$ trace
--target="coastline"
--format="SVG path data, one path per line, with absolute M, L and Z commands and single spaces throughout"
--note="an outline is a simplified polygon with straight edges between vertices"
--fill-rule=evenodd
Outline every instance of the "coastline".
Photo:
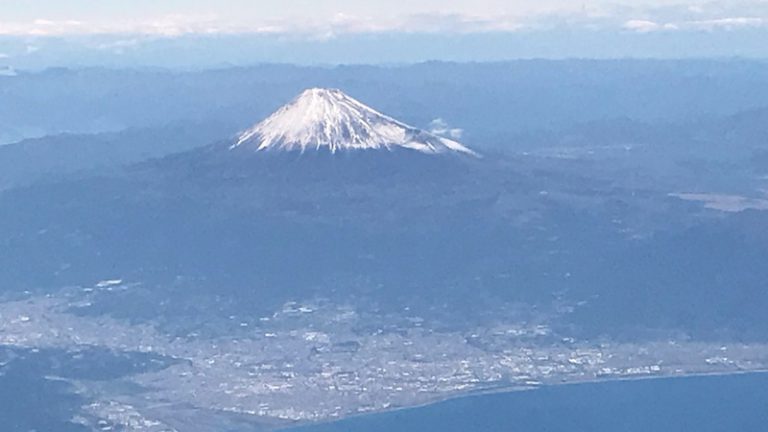
M 492 395 L 499 395 L 526 392 L 563 387 L 572 387 L 588 385 L 595 385 L 626 382 L 632 382 L 678 380 L 751 375 L 768 375 L 768 369 L 708 372 L 699 372 L 671 375 L 631 376 L 604 378 L 594 378 L 552 383 L 543 383 L 537 386 L 503 386 L 491 388 L 473 390 L 462 394 L 457 394 L 427 402 L 401 407 L 395 407 L 382 410 L 355 414 L 343 417 L 315 422 L 303 422 L 274 430 L 288 432 L 300 432 L 306 430 L 310 430 L 314 427 L 350 420 L 373 416 L 403 412 L 414 411 L 428 407 L 463 399 L 469 399 Z

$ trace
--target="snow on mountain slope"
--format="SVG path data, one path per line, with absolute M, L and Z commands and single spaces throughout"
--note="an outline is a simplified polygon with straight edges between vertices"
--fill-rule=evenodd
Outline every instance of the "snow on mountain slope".
M 313 88 L 305 91 L 290 103 L 281 108 L 269 117 L 242 134 L 232 148 L 242 147 L 257 150 L 279 150 L 288 151 L 327 150 L 333 153 L 350 150 L 393 150 L 397 148 L 404 148 L 430 154 L 454 152 L 475 155 L 473 151 L 457 142 L 402 123 L 367 106 L 336 89 Z

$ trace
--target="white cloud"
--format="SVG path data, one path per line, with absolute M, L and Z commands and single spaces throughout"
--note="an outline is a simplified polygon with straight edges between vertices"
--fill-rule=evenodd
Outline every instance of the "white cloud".
M 756 17 L 731 17 L 729 18 L 724 18 L 686 22 L 684 26 L 698 29 L 709 30 L 723 29 L 730 30 L 748 27 L 762 27 L 768 25 L 768 19 Z
M 628 20 L 623 26 L 624 29 L 640 32 L 649 32 L 656 31 L 662 28 L 662 26 L 655 22 L 647 20 Z
M 36 19 L 30 22 L 0 22 L 0 35 L 22 35 L 55 36 L 86 34 L 138 34 L 168 36 L 175 36 L 187 34 L 240 33 L 296 34 L 301 35 L 332 36 L 348 34 L 391 32 L 432 33 L 461 33 L 515 31 L 525 27 L 519 18 L 511 16 L 475 15 L 452 13 L 425 13 L 395 16 L 369 16 L 338 13 L 328 18 L 309 18 L 238 20 L 227 20 L 214 15 L 187 15 L 177 14 L 133 21 L 88 22 L 77 20 L 62 20 Z
M 0 22 L 0 35 L 23 35 L 44 36 L 51 35 L 70 34 L 88 32 L 88 29 L 84 28 L 82 21 L 72 20 L 64 20 L 58 21 L 41 18 L 28 22 Z
M 684 21 L 676 22 L 660 23 L 648 20 L 630 20 L 624 23 L 623 28 L 627 30 L 644 33 L 660 31 L 681 30 L 703 30 L 707 31 L 724 30 L 732 30 L 750 27 L 754 28 L 761 27 L 768 27 L 768 20 L 762 18 L 750 17 L 736 17 L 734 18 L 723 18 L 704 20 Z
M 120 55 L 124 54 L 128 51 L 140 47 L 142 43 L 142 39 L 134 37 L 134 38 L 111 40 L 105 42 L 103 41 L 99 41 L 93 45 L 91 47 L 101 51 L 110 51 L 115 54 Z
M 54 20 L 41 18 L 26 22 L 0 22 L 0 35 L 62 36 L 71 35 L 98 34 L 139 34 L 172 36 L 177 35 L 195 33 L 207 33 L 224 31 L 226 27 L 218 25 L 215 18 L 202 16 L 169 15 L 135 21 L 111 21 L 107 22 L 72 20 Z
M 445 120 L 441 118 L 436 118 L 430 122 L 429 127 L 430 133 L 440 136 L 453 139 L 461 139 L 463 133 L 463 129 L 457 128 L 451 128 Z
M 695 1 L 660 4 L 653 6 L 634 5 L 614 8 L 613 13 L 616 17 L 625 17 L 622 27 L 627 30 L 641 32 L 648 32 L 670 30 L 699 31 L 724 31 L 751 28 L 768 27 L 768 0 L 734 0 L 722 1 L 701 0 Z
M 658 31 L 679 30 L 680 28 L 678 24 L 672 23 L 658 23 L 653 21 L 645 20 L 630 20 L 624 23 L 623 28 L 627 30 L 643 33 L 654 32 Z
M 643 33 L 676 30 L 723 30 L 765 26 L 768 19 L 768 0 L 731 0 L 727 1 L 693 0 L 686 2 L 679 0 L 597 0 L 581 4 L 563 0 L 540 0 L 536 3 L 526 0 L 472 0 L 445 0 L 442 9 L 438 0 L 402 1 L 400 6 L 394 8 L 378 0 L 362 3 L 339 0 L 336 12 L 318 3 L 307 10 L 281 9 L 272 4 L 265 12 L 251 4 L 242 3 L 237 15 L 222 8 L 214 12 L 191 8 L 186 12 L 141 16 L 107 16 L 44 17 L 23 21 L 0 22 L 0 34 L 53 36 L 89 34 L 136 35 L 177 36 L 188 34 L 230 34 L 237 33 L 290 35 L 324 39 L 341 35 L 391 32 L 420 33 L 451 33 L 455 34 L 544 30 L 567 28 L 571 30 L 624 30 Z M 220 0 L 226 3 L 241 0 Z

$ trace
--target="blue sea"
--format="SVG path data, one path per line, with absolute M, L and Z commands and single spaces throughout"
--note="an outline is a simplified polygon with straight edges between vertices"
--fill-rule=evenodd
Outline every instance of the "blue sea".
M 353 431 L 376 432 L 617 432 L 768 432 L 768 372 L 722 376 L 698 376 L 679 378 L 633 380 L 553 386 L 528 391 L 488 394 L 461 398 L 423 407 L 357 417 L 338 422 L 294 429 L 294 432 L 340 432 Z

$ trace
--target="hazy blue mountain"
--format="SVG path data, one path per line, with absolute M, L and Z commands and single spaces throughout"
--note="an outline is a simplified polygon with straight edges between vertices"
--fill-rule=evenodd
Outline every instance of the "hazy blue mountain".
M 255 119 L 264 117 L 305 88 L 316 87 L 337 87 L 377 109 L 418 127 L 427 127 L 432 120 L 442 117 L 451 127 L 465 129 L 465 139 L 479 147 L 511 147 L 510 135 L 522 131 L 545 129 L 614 118 L 626 118 L 643 122 L 654 121 L 677 122 L 715 115 L 726 115 L 764 106 L 768 95 L 768 66 L 764 62 L 740 60 L 565 60 L 561 61 L 529 60 L 497 63 L 446 63 L 434 62 L 401 66 L 367 66 L 301 67 L 286 65 L 269 65 L 190 72 L 152 69 L 115 70 L 98 68 L 84 69 L 55 69 L 0 78 L 3 102 L 0 106 L 0 142 L 63 132 L 87 133 L 166 125 L 170 122 L 218 122 L 237 130 L 250 126 Z
M 131 129 L 119 132 L 95 134 L 62 134 L 27 140 L 17 143 L 0 146 L 0 190 L 41 180 L 50 181 L 68 174 L 98 170 L 110 170 L 128 164 L 206 145 L 224 135 L 236 132 L 214 124 L 190 124 L 160 127 L 149 129 Z

